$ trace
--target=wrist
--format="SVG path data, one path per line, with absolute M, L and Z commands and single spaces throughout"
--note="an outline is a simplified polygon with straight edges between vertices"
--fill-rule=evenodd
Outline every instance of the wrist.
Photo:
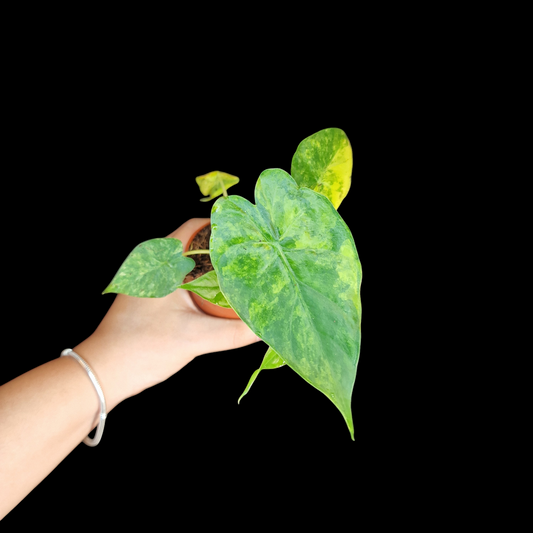
M 61 357 L 72 357 L 77 361 L 84 370 L 93 385 L 98 397 L 100 405 L 100 410 L 95 434 L 93 438 L 86 436 L 83 442 L 89 446 L 95 446 L 100 442 L 105 424 L 105 420 L 107 416 L 106 401 L 100 384 L 93 370 L 81 356 L 71 349 L 67 348 L 61 352 Z
M 107 412 L 110 412 L 113 408 L 124 400 L 132 395 L 127 389 L 126 385 L 121 377 L 123 374 L 117 366 L 117 358 L 113 346 L 105 342 L 94 334 L 73 348 L 73 351 L 83 358 L 91 368 L 97 379 L 100 384 L 105 399 Z

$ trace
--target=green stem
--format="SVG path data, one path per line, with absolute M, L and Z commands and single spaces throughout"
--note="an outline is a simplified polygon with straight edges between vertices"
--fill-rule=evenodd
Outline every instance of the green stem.
M 182 254 L 184 255 L 182 256 L 186 256 L 198 254 L 208 254 L 211 252 L 208 250 L 191 250 Z
M 221 178 L 220 182 L 222 189 L 223 195 L 224 197 L 228 197 L 228 195 L 223 181 Z

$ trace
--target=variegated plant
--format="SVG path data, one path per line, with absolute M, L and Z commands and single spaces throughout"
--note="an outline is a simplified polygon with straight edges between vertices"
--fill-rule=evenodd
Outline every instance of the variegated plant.
M 212 207 L 209 253 L 214 270 L 186 284 L 182 280 L 195 266 L 178 239 L 154 239 L 141 244 L 132 251 L 105 292 L 121 293 L 141 297 L 162 297 L 179 288 L 193 291 L 210 302 L 232 309 L 269 347 L 260 368 L 253 374 L 240 400 L 249 390 L 260 371 L 287 365 L 331 400 L 343 414 L 353 440 L 354 432 L 351 410 L 351 399 L 359 355 L 361 314 L 360 291 L 362 271 L 352 234 L 336 210 L 350 189 L 352 166 L 352 149 L 343 130 L 331 128 L 322 130 L 301 142 L 293 158 L 290 175 L 279 169 L 268 169 L 260 175 L 255 188 L 255 204 L 237 195 L 228 196 L 226 189 L 239 181 L 235 176 L 216 171 L 196 178 L 206 201 L 221 195 Z

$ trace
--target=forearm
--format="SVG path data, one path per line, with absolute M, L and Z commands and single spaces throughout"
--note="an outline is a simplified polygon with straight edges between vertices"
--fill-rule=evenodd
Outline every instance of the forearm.
M 122 295 L 116 297 L 108 312 L 94 333 L 74 348 L 93 370 L 103 390 L 108 413 L 121 402 L 169 378 L 199 355 L 236 348 L 261 340 L 241 321 L 208 316 L 197 308 L 187 291 L 179 289 L 164 298 L 138 298 Z M 83 367 L 72 357 L 58 357 L 0 387 L 0 518 L 9 512 L 61 462 L 91 431 L 99 421 L 100 405 L 96 390 Z M 184 224 L 169 236 L 186 242 L 195 229 L 205 224 L 206 219 L 192 219 Z
M 97 394 L 87 374 L 78 362 L 71 357 L 61 357 L 35 368 L 0 387 L 0 519 L 4 516 L 30 492 L 84 439 L 97 424 L 100 406 Z

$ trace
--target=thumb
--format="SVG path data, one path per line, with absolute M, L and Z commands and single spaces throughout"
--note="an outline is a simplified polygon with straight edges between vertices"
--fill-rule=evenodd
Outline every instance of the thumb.
M 261 341 L 261 338 L 254 333 L 242 320 L 233 320 L 233 326 L 234 330 L 233 335 L 233 344 L 232 348 L 238 348 L 257 342 Z

